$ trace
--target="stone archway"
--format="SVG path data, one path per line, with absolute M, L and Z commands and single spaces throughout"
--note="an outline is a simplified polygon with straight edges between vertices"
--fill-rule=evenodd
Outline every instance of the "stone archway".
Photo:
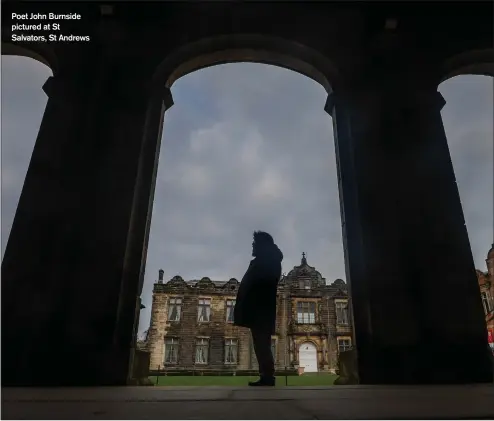
M 136 9 L 123 3 L 98 11 L 99 5 L 87 3 L 79 7 L 82 16 L 94 16 L 86 30 L 93 36 L 91 44 L 56 45 L 59 71 L 46 87 L 50 97 L 37 144 L 23 188 L 23 204 L 18 211 L 2 266 L 2 293 L 22 317 L 15 317 L 2 306 L 2 315 L 7 315 L 2 334 L 7 371 L 2 378 L 4 385 L 82 385 L 125 384 L 129 381 L 136 307 L 140 295 L 164 111 L 172 105 L 169 87 L 180 75 L 214 64 L 236 61 L 255 61 L 296 70 L 333 89 L 325 108 L 333 118 L 347 275 L 351 289 L 360 382 L 370 384 L 492 382 L 491 363 L 485 352 L 487 341 L 469 242 L 440 114 L 441 102 L 433 82 L 440 80 L 442 61 L 467 49 L 482 50 L 492 44 L 492 11 L 488 5 L 451 6 L 410 14 L 406 8 L 371 8 L 356 3 L 349 7 L 336 3 L 269 5 L 251 2 L 195 3 L 146 4 Z M 26 307 L 22 298 L 4 292 L 17 289 L 30 292 L 42 305 Z M 436 315 L 444 306 L 455 307 L 456 318 L 440 324 Z M 8 3 L 5 12 L 34 12 L 32 4 Z M 430 286 L 445 278 L 453 287 L 434 295 Z M 79 370 L 75 378 L 60 361 L 60 354 Z M 35 9 L 40 13 L 53 13 L 53 5 L 42 4 Z M 472 71 L 470 58 L 459 66 Z M 430 303 L 431 312 L 423 311 L 423 302 Z M 53 337 L 61 346 L 53 353 Z M 339 70 L 336 76 L 328 62 Z M 454 364 L 459 355 L 464 364 Z M 402 369 L 404 359 L 411 369 Z
M 220 64 L 246 62 L 268 64 L 292 70 L 308 77 L 321 84 L 328 93 L 332 92 L 332 87 L 336 82 L 339 73 L 336 65 L 325 56 L 315 49 L 289 39 L 274 36 L 250 34 L 237 34 L 226 36 L 217 36 L 186 44 L 169 53 L 157 67 L 153 76 L 153 87 L 164 83 L 166 88 L 170 88 L 176 80 L 188 74 L 198 70 Z
M 52 70 L 54 76 L 57 74 L 59 65 L 57 56 L 53 48 L 41 43 L 34 43 L 27 48 L 26 46 L 10 42 L 6 42 L 2 41 L 2 55 L 11 55 L 31 58 L 44 64 Z
M 441 74 L 440 83 L 441 83 L 456 76 L 469 74 L 472 75 L 481 75 L 494 77 L 494 49 L 491 48 L 466 51 L 453 56 L 444 61 L 441 67 Z

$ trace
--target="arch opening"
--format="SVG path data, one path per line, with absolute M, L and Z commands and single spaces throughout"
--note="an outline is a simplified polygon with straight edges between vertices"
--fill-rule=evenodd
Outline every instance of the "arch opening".
M 220 64 L 247 62 L 268 64 L 292 70 L 308 77 L 321 84 L 327 92 L 331 93 L 331 85 L 335 83 L 338 73 L 336 66 L 322 54 L 315 50 L 302 44 L 278 37 L 250 34 L 240 34 L 236 35 L 222 36 L 204 39 L 185 45 L 170 53 L 158 66 L 153 78 L 153 84 L 158 85 L 164 83 L 168 89 L 180 78 L 195 71 Z
M 53 73 L 51 67 L 43 60 L 32 56 L 30 51 L 19 47 L 19 50 L 12 50 L 17 54 L 8 54 L 2 60 L 2 101 L 3 123 L 1 128 L 2 136 L 2 195 L 1 254 L 3 258 L 16 212 L 25 179 L 48 99 L 42 87 L 45 82 Z
M 442 81 L 439 89 L 446 101 L 442 112 L 444 128 L 446 132 L 451 157 L 459 192 L 479 286 L 479 294 L 482 301 L 486 325 L 488 343 L 494 354 L 494 271 L 488 269 L 492 262 L 489 258 L 488 252 L 494 242 L 494 222 L 492 218 L 494 211 L 494 146 L 493 141 L 494 125 L 492 119 L 494 111 L 494 81 L 493 62 L 472 60 L 480 56 L 471 54 L 472 61 L 465 66 L 459 66 L 450 74 L 454 75 Z M 481 69 L 486 71 L 479 75 Z
M 151 307 L 159 308 L 160 304 L 151 302 L 153 280 L 163 261 L 173 262 L 173 267 L 166 268 L 166 280 L 177 271 L 194 286 L 195 280 L 207 276 L 214 282 L 234 278 L 241 279 L 251 257 L 252 231 L 262 228 L 272 234 L 284 254 L 283 269 L 287 272 L 299 264 L 302 251 L 308 248 L 309 262 L 329 277 L 327 284 L 318 271 L 311 294 L 328 296 L 325 286 L 345 274 L 339 200 L 331 120 L 324 110 L 327 94 L 313 79 L 299 76 L 300 72 L 288 71 L 284 67 L 255 63 L 230 63 L 203 67 L 200 71 L 191 72 L 172 86 L 175 106 L 166 112 L 149 240 L 143 298 L 149 311 L 142 315 L 140 330 L 145 331 L 156 323 Z M 312 332 L 309 336 L 317 344 L 316 359 L 308 369 L 314 371 L 323 370 L 330 380 L 334 374 L 338 350 L 337 339 L 328 336 L 327 324 L 337 323 L 326 315 L 332 312 L 313 305 L 295 292 L 285 299 L 281 291 L 277 320 L 287 332 L 276 332 L 277 339 L 272 341 L 276 370 L 296 371 L 300 329 L 307 328 Z M 224 335 L 233 341 L 224 344 L 211 336 L 216 350 L 239 351 L 224 364 L 231 364 L 238 354 L 238 369 L 253 370 L 255 358 L 251 351 L 249 331 L 226 325 Z M 194 355 L 179 354 L 176 360 L 170 355 L 168 364 L 164 362 L 175 348 L 171 329 L 166 332 L 171 337 L 165 344 L 157 335 L 147 341 L 152 344 L 151 369 L 165 366 L 178 371 L 195 363 Z M 212 293 L 210 302 L 211 316 L 221 324 L 237 294 L 221 287 L 228 298 L 220 300 Z M 201 361 L 201 367 L 218 370 L 224 369 L 222 356 L 214 357 L 211 353 L 209 366 Z M 178 333 L 182 342 L 195 343 L 193 329 L 187 335 Z M 193 286 L 183 285 L 179 293 L 185 298 L 194 291 Z M 166 298 L 171 291 L 164 281 L 163 291 L 155 294 Z M 324 297 L 320 303 L 324 308 L 337 305 Z M 313 275 L 310 266 L 301 267 Z M 225 316 L 219 311 L 214 308 L 224 308 Z M 195 306 L 195 301 L 188 301 L 188 306 Z M 157 216 L 167 214 L 166 220 Z M 224 334 L 221 327 L 217 334 Z
M 58 67 L 57 59 L 55 53 L 48 47 L 42 44 L 37 44 L 35 43 L 28 48 L 17 44 L 6 42 L 2 42 L 2 55 L 7 56 L 16 56 L 30 58 L 43 64 L 49 68 L 54 76 L 57 73 Z
M 494 77 L 494 49 L 479 49 L 466 51 L 449 58 L 445 61 L 441 67 L 440 85 L 448 80 L 458 76 L 466 75 L 489 76 Z

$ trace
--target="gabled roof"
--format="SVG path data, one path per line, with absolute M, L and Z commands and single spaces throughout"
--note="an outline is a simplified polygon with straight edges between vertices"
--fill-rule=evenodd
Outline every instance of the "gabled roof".
M 308 277 L 318 281 L 321 283 L 324 279 L 319 271 L 316 270 L 315 267 L 309 265 L 307 262 L 306 254 L 302 253 L 301 265 L 295 266 L 285 277 L 292 279 L 302 277 Z
M 229 289 L 235 292 L 238 288 L 239 282 L 236 278 L 231 278 L 227 281 L 220 281 L 212 280 L 208 277 L 204 277 L 199 280 L 191 280 L 185 281 L 181 276 L 177 275 L 164 284 L 159 282 L 154 286 L 160 290 L 167 287 L 178 288 L 202 289 L 209 290 L 222 290 Z

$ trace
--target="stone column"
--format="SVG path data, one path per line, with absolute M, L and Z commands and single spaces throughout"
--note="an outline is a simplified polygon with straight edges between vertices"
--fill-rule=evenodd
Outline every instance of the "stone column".
M 123 221 L 122 232 L 126 229 L 127 235 L 126 243 L 121 245 L 124 251 L 123 259 L 122 276 L 118 292 L 119 297 L 116 323 L 113 340 L 125 349 L 130 344 L 132 349 L 131 358 L 136 348 L 137 332 L 139 320 L 131 311 L 142 292 L 154 198 L 157 173 L 162 134 L 164 113 L 173 105 L 173 101 L 170 90 L 164 87 L 151 91 L 149 96 L 146 87 L 138 84 L 136 91 L 129 99 L 140 100 L 147 105 L 144 122 L 136 134 L 136 139 L 140 149 L 131 164 L 137 164 L 134 173 L 135 180 L 129 179 L 128 187 L 133 186 L 133 196 L 127 214 L 129 219 Z M 127 328 L 131 325 L 135 326 L 132 331 Z M 122 188 L 126 189 L 123 183 Z M 129 364 L 132 365 L 132 358 Z
M 148 340 L 147 349 L 150 354 L 150 370 L 156 370 L 164 367 L 164 353 L 165 349 L 164 338 L 166 331 L 166 325 L 168 312 L 167 299 L 167 295 L 163 293 L 157 293 L 153 292 L 153 296 L 151 312 L 150 324 L 148 332 Z
M 94 73 L 66 72 L 61 89 L 50 99 L 31 162 L 3 264 L 2 296 L 9 297 L 9 306 L 2 308 L 4 320 L 9 320 L 3 327 L 3 364 L 12 368 L 4 377 L 4 384 L 31 385 L 82 385 L 125 384 L 129 379 L 135 342 L 136 307 L 142 289 L 143 269 L 149 230 L 164 111 L 172 105 L 170 91 L 164 88 L 150 86 L 147 81 L 150 73 L 139 64 L 123 63 L 100 54 L 91 63 Z
M 279 359 L 279 366 L 285 370 L 289 365 L 289 354 L 288 350 L 289 346 L 288 341 L 288 326 L 290 321 L 287 306 L 288 306 L 289 292 L 287 285 L 285 284 L 278 292 L 280 299 L 281 313 L 280 330 L 280 334 L 278 338 L 278 344 L 277 348 Z
M 352 89 L 347 87 L 330 95 L 325 109 L 333 118 L 347 278 L 350 284 L 359 367 L 360 382 L 364 384 L 382 384 L 471 383 L 492 381 L 492 370 L 488 359 L 485 326 L 470 246 L 440 111 L 445 101 L 436 89 L 409 79 L 395 83 L 398 79 L 395 74 L 383 75 L 378 79 L 375 71 L 372 83 L 361 83 Z
M 84 141 L 92 122 L 87 107 L 88 96 L 92 93 L 88 83 L 91 73 L 81 66 L 81 71 L 49 78 L 42 88 L 49 98 L 45 110 L 24 183 L 2 263 L 2 347 L 3 385 L 32 384 L 44 381 L 35 372 L 40 367 L 45 367 L 48 379 L 53 370 L 49 362 L 44 360 L 45 352 L 55 354 L 63 337 L 67 309 L 70 305 L 69 298 L 72 281 L 72 270 L 64 259 L 72 229 L 71 219 L 78 206 L 79 182 L 84 175 L 81 171 Z M 57 355 L 58 365 L 64 365 L 66 370 L 71 364 L 70 358 Z M 45 343 L 47 350 L 42 350 Z

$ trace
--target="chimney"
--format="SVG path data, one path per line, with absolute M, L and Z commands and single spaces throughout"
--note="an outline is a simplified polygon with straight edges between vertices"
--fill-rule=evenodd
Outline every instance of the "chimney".
M 164 270 L 162 269 L 160 269 L 159 272 L 158 283 L 163 283 Z

